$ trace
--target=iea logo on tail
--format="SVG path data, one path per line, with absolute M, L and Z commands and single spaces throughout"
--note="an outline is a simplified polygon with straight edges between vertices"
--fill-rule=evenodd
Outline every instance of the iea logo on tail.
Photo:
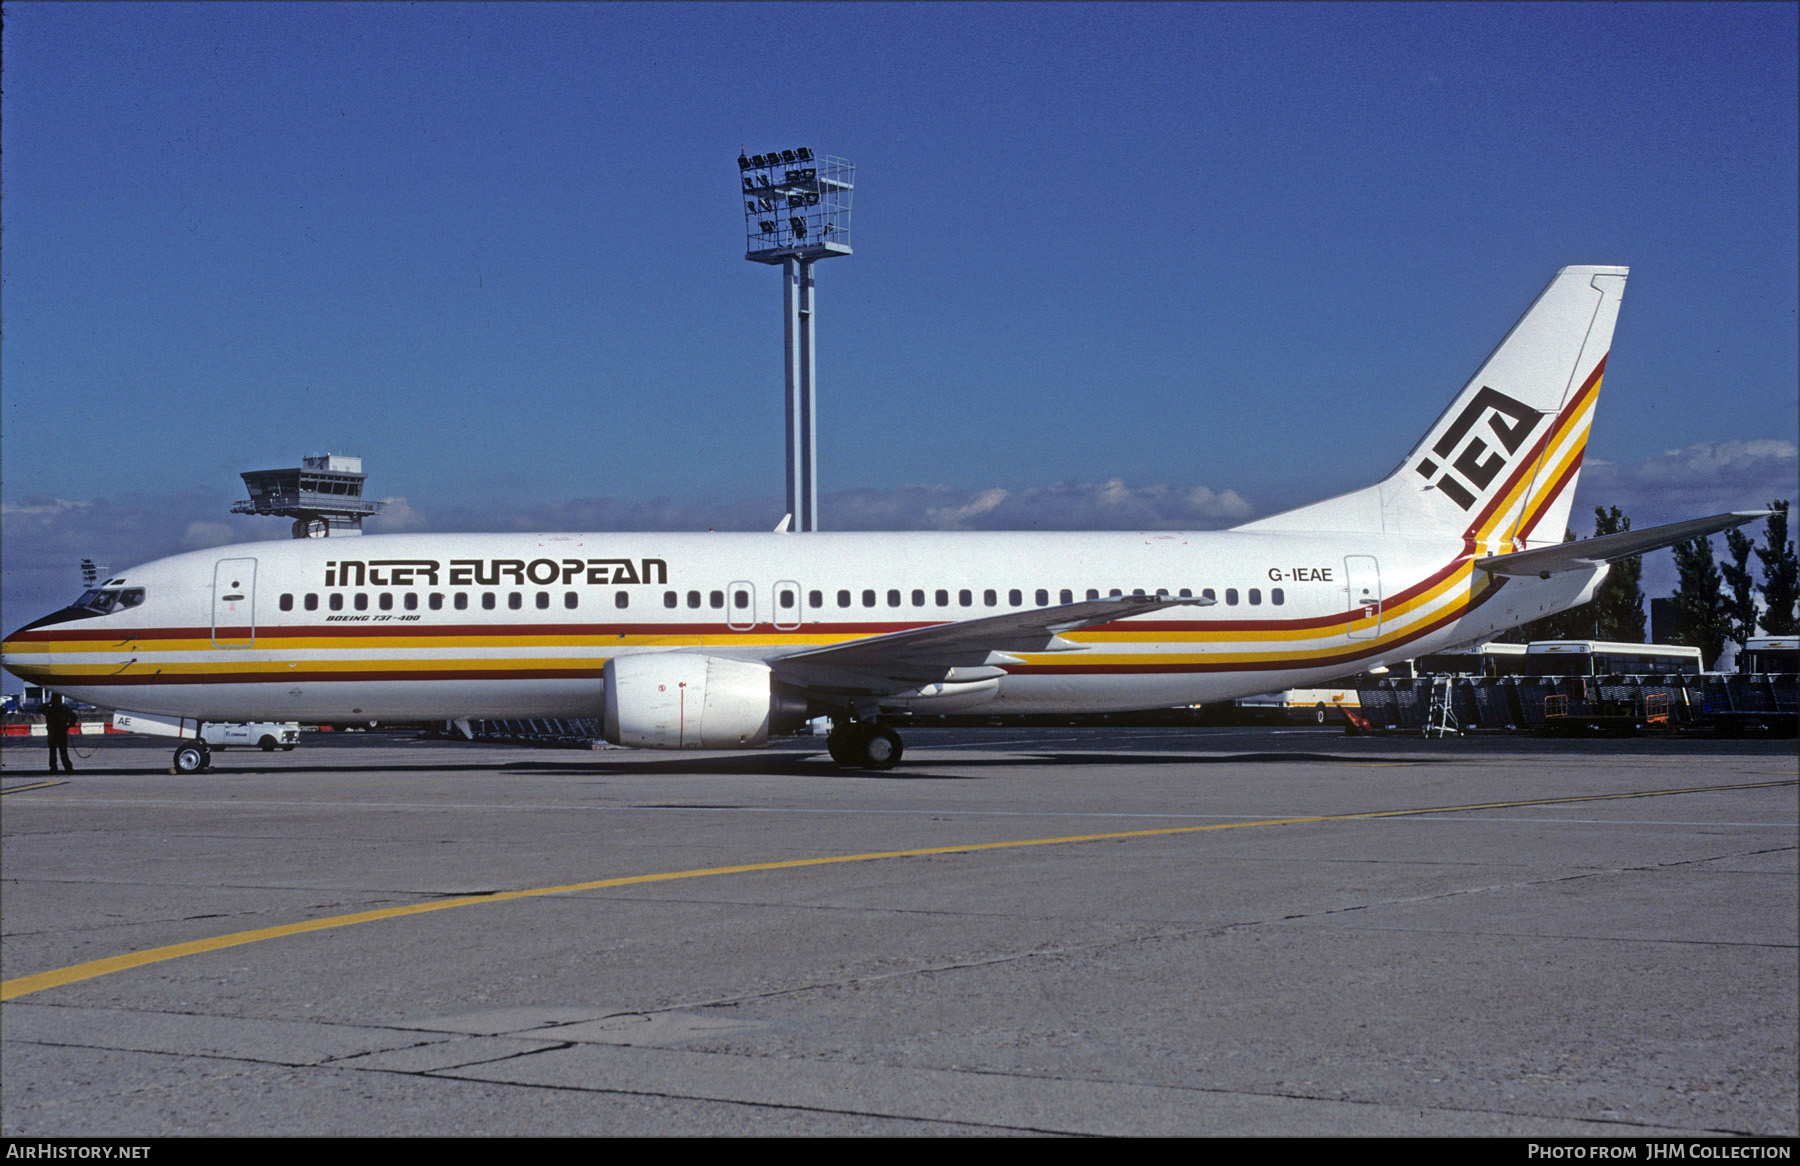
M 1546 415 L 1508 396 L 1484 385 L 1433 446 L 1430 453 L 1450 463 L 1439 476 L 1440 463 L 1429 456 L 1421 459 L 1415 469 L 1438 489 L 1467 511 L 1505 468 Z M 1470 434 L 1485 415 L 1488 419 L 1489 433 Z M 1489 440 L 1496 440 L 1501 448 L 1490 450 Z

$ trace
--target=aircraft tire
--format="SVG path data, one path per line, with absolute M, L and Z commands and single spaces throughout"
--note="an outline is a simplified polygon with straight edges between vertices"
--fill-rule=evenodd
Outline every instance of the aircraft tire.
M 873 726 L 862 744 L 860 763 L 862 767 L 875 770 L 888 770 L 897 765 L 903 753 L 903 744 L 898 734 L 884 726 Z
M 849 722 L 834 727 L 827 739 L 828 751 L 835 762 L 842 767 L 881 770 L 892 769 L 899 761 L 903 751 L 903 745 L 897 733 L 887 727 L 865 722 Z
M 1315 707 L 1315 719 L 1316 723 L 1322 725 L 1326 723 L 1328 718 L 1327 707 L 1322 701 Z
M 172 764 L 176 772 L 187 774 L 202 772 L 210 766 L 210 751 L 202 743 L 183 743 L 174 753 Z
M 848 768 L 860 766 L 859 757 L 866 726 L 856 722 L 846 722 L 834 725 L 827 737 L 827 747 L 832 760 L 840 766 Z

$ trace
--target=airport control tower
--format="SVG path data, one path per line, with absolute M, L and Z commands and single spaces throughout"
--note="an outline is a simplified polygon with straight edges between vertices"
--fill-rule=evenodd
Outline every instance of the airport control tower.
M 786 366 L 787 506 L 796 531 L 817 531 L 815 324 L 813 264 L 818 259 L 850 254 L 850 212 L 854 181 L 854 165 L 837 156 L 817 159 L 809 148 L 738 156 L 746 221 L 746 260 L 783 267 Z
M 231 512 L 288 517 L 294 519 L 292 531 L 294 538 L 360 535 L 363 518 L 379 512 L 386 503 L 362 499 L 364 475 L 360 457 L 327 454 L 303 458 L 301 467 L 246 472 L 241 475 L 249 491 L 249 499 L 234 504 Z

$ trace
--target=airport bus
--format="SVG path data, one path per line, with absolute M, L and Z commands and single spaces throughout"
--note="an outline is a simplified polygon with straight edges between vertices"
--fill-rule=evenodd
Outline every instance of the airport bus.
M 1414 677 L 1425 677 L 1446 675 L 1484 677 L 1514 676 L 1522 674 L 1528 646 L 1523 644 L 1490 642 L 1464 651 L 1434 653 L 1412 660 Z
M 1738 657 L 1738 674 L 1800 674 L 1800 636 L 1770 636 L 1748 638 Z
M 1705 670 L 1700 649 L 1688 646 L 1579 640 L 1533 642 L 1527 645 L 1520 676 L 1579 677 L 1621 675 L 1698 675 Z

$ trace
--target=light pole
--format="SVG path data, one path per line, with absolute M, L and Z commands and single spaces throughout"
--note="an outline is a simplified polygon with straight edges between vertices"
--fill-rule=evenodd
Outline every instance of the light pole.
M 815 324 L 813 263 L 819 259 L 850 254 L 850 216 L 855 166 L 839 157 L 816 159 L 810 149 L 800 148 L 738 157 L 746 217 L 746 259 L 782 267 L 786 384 L 787 504 L 793 531 L 817 531 Z

